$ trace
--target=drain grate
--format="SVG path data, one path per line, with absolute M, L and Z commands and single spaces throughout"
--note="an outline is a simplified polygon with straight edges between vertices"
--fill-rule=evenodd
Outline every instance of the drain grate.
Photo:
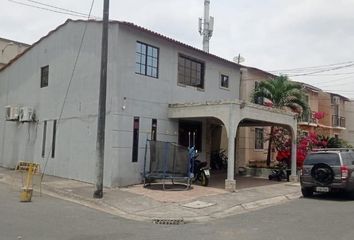
M 156 224 L 169 225 L 180 225 L 185 223 L 183 218 L 179 218 L 181 219 L 153 219 L 152 222 Z

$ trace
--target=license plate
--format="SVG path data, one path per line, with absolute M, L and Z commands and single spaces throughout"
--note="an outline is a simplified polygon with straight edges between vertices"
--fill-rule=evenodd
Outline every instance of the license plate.
M 316 192 L 328 192 L 331 190 L 327 187 L 316 187 Z
M 209 169 L 205 169 L 203 170 L 206 176 L 210 176 L 210 172 Z

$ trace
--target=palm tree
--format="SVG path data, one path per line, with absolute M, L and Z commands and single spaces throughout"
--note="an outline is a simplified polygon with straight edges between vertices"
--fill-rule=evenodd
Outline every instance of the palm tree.
M 307 111 L 308 105 L 305 100 L 305 96 L 302 90 L 302 86 L 300 84 L 290 81 L 287 76 L 281 75 L 271 79 L 260 82 L 253 92 L 252 101 L 257 103 L 259 99 L 266 99 L 272 102 L 272 107 L 286 110 L 287 109 L 299 113 Z M 271 128 L 271 133 L 269 139 L 268 151 L 267 156 L 267 165 L 270 166 L 270 156 L 272 145 L 273 139 L 273 135 L 274 125 Z

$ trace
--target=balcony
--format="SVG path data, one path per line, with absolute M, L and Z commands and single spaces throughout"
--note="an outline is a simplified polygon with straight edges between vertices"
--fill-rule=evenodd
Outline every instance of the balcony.
M 306 111 L 308 112 L 304 112 L 301 116 L 299 116 L 298 120 L 299 124 L 305 124 L 303 123 L 310 124 L 315 124 L 317 123 L 315 118 L 314 117 L 314 112 L 310 111 Z
M 336 115 L 332 115 L 332 126 L 334 127 L 338 127 L 345 128 L 345 117 L 343 117 Z

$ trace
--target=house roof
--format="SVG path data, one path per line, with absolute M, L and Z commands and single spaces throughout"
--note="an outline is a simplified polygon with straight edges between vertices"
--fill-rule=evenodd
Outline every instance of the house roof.
M 0 37 L 0 41 L 11 42 L 15 44 L 20 45 L 27 47 L 31 46 L 30 45 L 30 44 L 25 43 L 9 39 Z
M 178 46 L 187 48 L 214 59 L 219 60 L 225 63 L 234 65 L 235 66 L 240 67 L 244 67 L 241 65 L 236 63 L 220 57 L 189 45 L 173 39 L 163 35 L 132 23 L 123 21 L 110 20 L 110 24 L 118 24 L 124 26 L 143 32 L 150 34 L 156 37 L 177 45 Z M 22 56 L 32 49 L 34 47 L 40 43 L 43 40 L 47 38 L 54 33 L 60 29 L 64 26 L 71 22 L 85 22 L 102 23 L 102 21 L 100 20 L 75 20 L 69 19 L 64 22 L 64 23 L 60 25 L 56 28 L 51 31 L 47 34 L 31 45 L 24 51 L 13 59 L 6 65 L 2 68 L 1 67 L 0 72 L 4 70 L 15 62 Z
M 293 81 L 294 82 L 299 84 L 305 88 L 306 88 L 313 91 L 318 92 L 322 91 L 321 89 L 309 84 L 303 82 Z
M 331 95 L 340 97 L 341 98 L 345 101 L 350 101 L 350 99 L 346 97 L 339 94 L 330 92 L 325 92 Z
M 271 76 L 273 78 L 278 76 L 276 75 L 275 75 L 269 72 L 262 70 L 258 68 L 246 66 L 242 66 L 248 70 L 253 71 L 254 71 L 267 75 Z

